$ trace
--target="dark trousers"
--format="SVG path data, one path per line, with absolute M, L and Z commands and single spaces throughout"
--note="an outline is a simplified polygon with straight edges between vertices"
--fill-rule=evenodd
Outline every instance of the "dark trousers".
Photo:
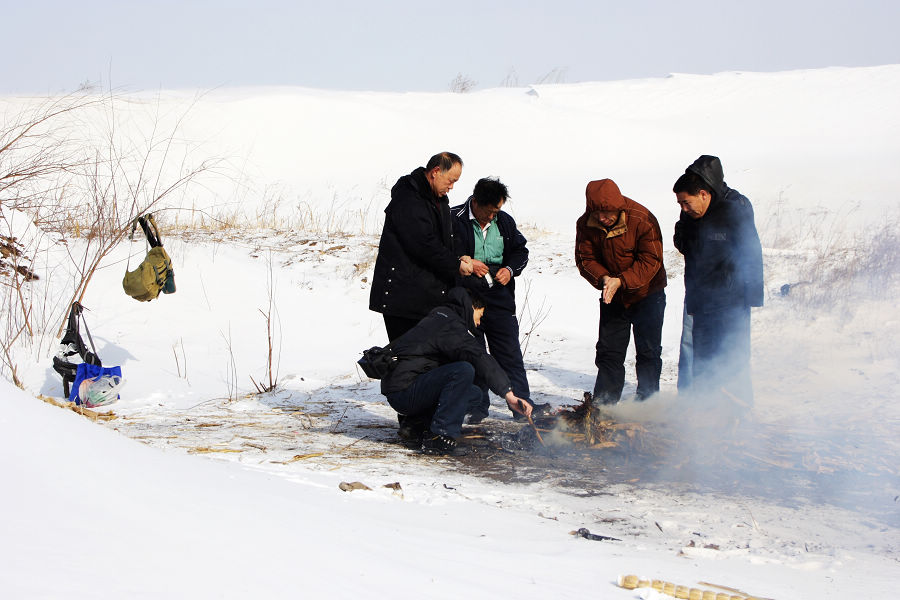
M 693 315 L 693 391 L 699 394 L 730 397 L 746 407 L 752 406 L 753 398 L 750 365 L 751 342 L 750 337 L 750 307 L 738 306 L 705 313 L 697 313 Z
M 417 377 L 406 389 L 386 395 L 388 402 L 398 413 L 410 417 L 432 414 L 430 428 L 432 432 L 456 438 L 461 435 L 461 426 L 470 404 L 477 402 L 481 395 L 481 390 L 473 383 L 475 374 L 474 366 L 466 362 L 454 362 L 434 369 Z
M 637 394 L 638 399 L 644 399 L 659 391 L 659 381 L 662 368 L 661 351 L 662 328 L 665 308 L 665 293 L 661 290 L 626 308 L 620 303 L 603 304 L 601 298 L 601 312 L 595 361 L 598 371 L 593 393 L 595 398 L 604 403 L 615 403 L 620 399 L 625 379 L 624 364 L 632 328 L 634 332 L 636 356 Z
M 508 376 L 513 392 L 516 396 L 525 400 L 530 400 L 530 389 L 528 383 L 519 341 L 519 326 L 515 314 L 498 309 L 488 307 L 482 318 L 480 328 L 483 332 L 491 355 Z M 473 409 L 471 413 L 486 416 L 490 405 L 487 386 L 482 384 L 482 399 Z
M 400 337 L 415 326 L 419 321 L 419 319 L 395 316 L 387 315 L 383 315 L 384 320 L 389 342 L 391 342 Z

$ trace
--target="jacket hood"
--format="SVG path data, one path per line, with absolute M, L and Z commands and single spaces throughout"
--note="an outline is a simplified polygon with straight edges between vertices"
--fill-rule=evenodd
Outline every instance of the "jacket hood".
M 586 212 L 591 213 L 598 211 L 620 211 L 625 209 L 625 199 L 616 183 L 610 179 L 603 179 L 589 182 L 586 189 Z
M 448 291 L 446 304 L 445 305 L 460 317 L 465 322 L 467 330 L 474 331 L 476 327 L 474 321 L 474 316 L 471 298 L 468 292 L 463 287 L 455 287 Z
M 718 157 L 707 155 L 702 155 L 691 164 L 686 170 L 686 172 L 693 172 L 701 178 L 710 186 L 717 196 L 723 197 L 726 186 L 724 179 L 724 175 L 721 163 Z

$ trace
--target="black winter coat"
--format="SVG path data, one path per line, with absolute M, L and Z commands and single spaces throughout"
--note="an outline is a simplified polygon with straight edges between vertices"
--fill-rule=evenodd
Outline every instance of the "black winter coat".
M 695 220 L 683 212 L 675 227 L 674 243 L 685 259 L 685 303 L 688 314 L 705 313 L 736 306 L 762 306 L 764 297 L 763 264 L 761 246 L 755 225 L 753 210 L 749 199 L 725 185 L 721 163 L 717 157 L 701 156 L 687 170 L 698 174 L 713 190 L 711 202 L 703 217 Z
M 410 174 L 400 178 L 391 190 L 391 200 L 385 210 L 385 220 L 375 265 L 369 305 L 370 310 L 393 316 L 418 319 L 428 314 L 430 310 L 446 301 L 446 292 L 453 286 L 459 266 L 459 260 L 453 249 L 453 237 L 448 198 L 435 196 L 425 176 L 425 168 L 419 167 Z
M 486 353 L 482 340 L 476 335 L 471 299 L 465 290 L 457 287 L 449 291 L 446 305 L 435 308 L 413 328 L 389 345 L 392 355 L 399 357 L 395 368 L 381 380 L 381 392 L 385 395 L 406 389 L 420 375 L 445 364 L 462 361 L 468 362 L 474 367 L 477 381 L 483 381 L 493 392 L 502 397 L 511 389 L 508 377 L 493 357 Z

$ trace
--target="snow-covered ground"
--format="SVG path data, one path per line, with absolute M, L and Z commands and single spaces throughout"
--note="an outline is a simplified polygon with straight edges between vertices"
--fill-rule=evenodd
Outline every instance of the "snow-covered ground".
M 217 90 L 194 100 L 191 94 L 132 95 L 117 110 L 180 114 L 192 102 L 179 135 L 238 167 L 225 178 L 210 178 L 180 202 L 219 215 L 243 214 L 242 227 L 165 238 L 176 267 L 177 293 L 141 305 L 121 293 L 121 275 L 145 250 L 139 242 L 119 246 L 96 274 L 84 298 L 88 326 L 105 365 L 121 365 L 127 382 L 113 420 L 97 424 L 33 398 L 63 393 L 50 364 L 53 331 L 17 351 L 15 361 L 26 391 L 0 380 L 8 408 L 0 417 L 6 523 L 0 553 L 0 592 L 8 597 L 294 597 L 298 595 L 430 597 L 638 597 L 614 585 L 618 574 L 631 573 L 695 587 L 703 580 L 768 598 L 889 598 L 900 579 L 900 409 L 897 402 L 900 323 L 896 242 L 876 247 L 868 242 L 896 224 L 900 194 L 900 66 L 764 74 L 746 73 L 491 90 L 470 94 L 395 94 L 284 89 Z M 461 154 L 467 166 L 450 199 L 461 203 L 480 176 L 499 175 L 514 196 L 508 206 L 528 237 L 532 258 L 518 285 L 529 379 L 537 401 L 572 406 L 592 384 L 598 297 L 573 266 L 574 222 L 583 209 L 586 181 L 608 176 L 657 215 L 668 238 L 678 213 L 670 185 L 699 153 L 720 155 L 728 182 L 754 201 L 766 267 L 767 305 L 753 312 L 755 408 L 738 426 L 717 427 L 707 407 L 686 405 L 674 395 L 683 290 L 679 255 L 667 246 L 668 285 L 661 396 L 645 404 L 623 403 L 610 412 L 618 420 L 642 424 L 644 441 L 662 448 L 652 469 L 597 450 L 566 457 L 524 452 L 496 454 L 496 469 L 452 459 L 425 458 L 397 443 L 393 412 L 353 364 L 363 348 L 386 341 L 380 316 L 366 310 L 381 211 L 393 181 L 444 148 Z M 67 257 L 82 241 L 50 246 L 35 259 L 40 280 L 30 284 L 40 310 L 61 312 L 72 285 Z M 278 390 L 254 396 L 251 380 L 265 380 L 267 290 L 274 299 Z M 518 430 L 499 402 L 483 429 L 494 433 Z M 568 535 L 581 526 L 622 541 L 601 543 Z M 7 215 L 21 240 L 30 235 L 21 218 Z M 356 480 L 372 489 L 344 492 L 338 484 Z M 634 390 L 633 359 L 629 356 L 627 393 Z M 8 112 L 29 100 L 0 99 Z

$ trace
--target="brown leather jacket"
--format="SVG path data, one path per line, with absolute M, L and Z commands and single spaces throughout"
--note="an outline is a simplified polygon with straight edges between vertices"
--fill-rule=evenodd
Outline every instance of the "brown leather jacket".
M 612 301 L 621 302 L 627 307 L 664 288 L 667 282 L 663 261 L 663 250 L 660 226 L 653 214 L 640 204 L 622 195 L 617 185 L 609 178 L 588 183 L 586 191 L 586 212 L 577 220 L 576 233 L 575 260 L 581 275 L 597 289 L 603 289 L 603 276 L 618 277 L 623 283 Z M 611 227 L 607 229 L 599 220 L 598 211 L 619 211 L 618 221 Z

